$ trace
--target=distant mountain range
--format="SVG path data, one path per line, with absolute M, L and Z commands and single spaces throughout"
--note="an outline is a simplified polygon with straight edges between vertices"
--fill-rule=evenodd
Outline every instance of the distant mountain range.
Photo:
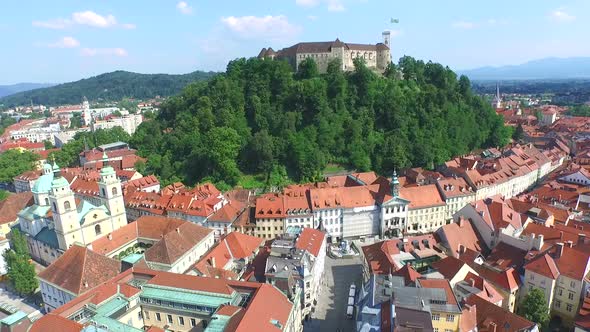
M 527 62 L 523 64 L 497 67 L 484 67 L 468 70 L 456 71 L 460 74 L 466 75 L 472 80 L 526 80 L 549 79 L 577 79 L 590 78 L 590 57 L 574 57 L 570 58 L 547 58 Z
M 0 105 L 11 107 L 20 105 L 39 104 L 52 106 L 63 104 L 79 104 L 84 96 L 93 101 L 116 101 L 126 98 L 146 99 L 158 96 L 168 96 L 179 93 L 185 86 L 193 82 L 209 79 L 214 76 L 215 72 L 196 71 L 191 73 L 178 75 L 160 74 L 142 74 L 124 71 L 116 71 L 76 81 L 48 87 L 14 93 L 0 98 Z
M 0 85 L 0 98 L 6 96 L 20 92 L 27 91 L 35 89 L 50 87 L 56 85 L 52 83 L 19 83 L 11 85 Z

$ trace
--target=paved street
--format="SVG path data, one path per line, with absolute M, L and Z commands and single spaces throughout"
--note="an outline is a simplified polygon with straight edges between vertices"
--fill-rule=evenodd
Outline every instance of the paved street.
M 313 318 L 311 322 L 305 322 L 304 327 L 305 332 L 333 331 L 350 332 L 354 331 L 354 321 L 346 319 L 346 311 L 349 288 L 350 284 L 354 282 L 359 288 L 362 277 L 361 261 L 358 257 L 351 259 L 333 259 L 326 255 L 324 286 L 323 284 L 318 303 L 312 316 Z
M 33 298 L 31 297 L 24 299 L 12 292 L 7 290 L 5 283 L 0 283 L 0 306 L 4 305 L 8 305 L 14 307 L 15 309 L 20 310 L 30 315 L 33 314 L 33 316 L 40 315 L 39 310 L 40 309 L 37 305 L 33 303 Z

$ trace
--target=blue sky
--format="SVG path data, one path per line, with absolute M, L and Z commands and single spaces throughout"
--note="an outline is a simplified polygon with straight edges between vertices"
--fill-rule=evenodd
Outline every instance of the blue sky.
M 546 57 L 590 56 L 590 0 L 512 0 L 481 1 L 471 0 L 230 0 L 100 0 L 0 0 L 2 48 L 0 54 L 0 84 L 23 82 L 66 82 L 118 69 L 146 73 L 184 73 L 196 70 L 223 70 L 230 59 L 255 56 L 261 48 L 271 46 L 276 49 L 301 41 L 321 41 L 339 39 L 353 43 L 373 43 L 381 41 L 381 32 L 386 29 L 393 30 L 392 51 L 395 60 L 404 55 L 439 62 L 455 69 L 464 69 L 490 65 L 515 64 Z M 399 18 L 399 24 L 390 24 L 390 18 Z

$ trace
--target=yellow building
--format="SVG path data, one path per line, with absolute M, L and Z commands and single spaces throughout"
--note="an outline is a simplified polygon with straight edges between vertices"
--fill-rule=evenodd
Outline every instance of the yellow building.
M 258 197 L 256 201 L 255 220 L 256 225 L 254 235 L 255 236 L 265 239 L 273 239 L 283 234 L 285 227 L 285 215 L 284 198 L 282 194 L 271 193 Z

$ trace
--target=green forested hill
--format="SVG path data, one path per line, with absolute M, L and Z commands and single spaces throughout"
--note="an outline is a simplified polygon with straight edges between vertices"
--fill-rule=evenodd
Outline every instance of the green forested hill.
M 51 105 L 68 104 L 76 104 L 81 102 L 83 95 L 93 101 L 116 101 L 126 98 L 136 98 L 143 99 L 158 96 L 168 96 L 179 93 L 188 83 L 208 79 L 216 73 L 197 71 L 187 74 L 179 75 L 157 74 L 141 74 L 123 71 L 116 71 L 89 78 L 45 88 L 22 92 L 0 98 L 0 103 L 8 107 L 19 105 L 30 105 L 31 101 L 35 104 Z
M 166 181 L 181 180 L 189 184 L 205 179 L 235 185 L 242 174 L 268 174 L 271 179 L 287 172 L 291 178 L 302 181 L 316 180 L 327 163 L 335 163 L 359 170 L 373 170 L 387 175 L 396 167 L 422 166 L 429 167 L 481 147 L 506 145 L 511 132 L 487 103 L 472 93 L 469 80 L 436 63 L 426 63 L 404 56 L 397 65 L 391 65 L 383 76 L 376 75 L 357 60 L 354 72 L 343 72 L 337 59 L 331 63 L 326 74 L 319 74 L 313 61 L 305 61 L 296 74 L 286 62 L 260 59 L 239 59 L 229 63 L 226 73 L 218 75 L 208 81 L 189 85 L 178 95 L 169 99 L 162 107 L 157 119 L 143 123 L 130 141 L 148 161 L 147 167 Z

